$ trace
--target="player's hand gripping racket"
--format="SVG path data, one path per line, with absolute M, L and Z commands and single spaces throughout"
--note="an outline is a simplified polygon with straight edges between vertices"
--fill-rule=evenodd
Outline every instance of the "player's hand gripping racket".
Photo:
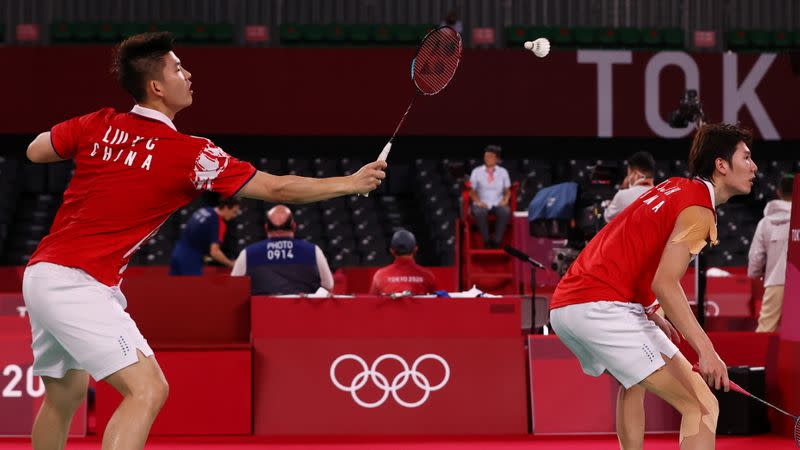
M 796 444 L 800 449 L 800 417 L 792 414 L 750 393 L 733 381 L 729 380 L 730 389 L 744 395 L 756 400 L 764 404 L 793 419 L 794 423 L 793 436 Z M 693 365 L 693 371 L 700 373 L 698 365 Z
M 378 160 L 385 161 L 388 156 L 395 138 L 405 119 L 419 95 L 432 96 L 437 94 L 447 87 L 455 74 L 460 62 L 462 54 L 462 41 L 460 35 L 452 28 L 445 25 L 429 32 L 423 39 L 411 63 L 411 78 L 416 88 L 416 92 L 391 137 L 378 156 Z

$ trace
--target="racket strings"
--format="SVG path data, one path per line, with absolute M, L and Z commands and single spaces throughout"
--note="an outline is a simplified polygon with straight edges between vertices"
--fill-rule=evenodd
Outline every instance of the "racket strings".
M 800 449 L 800 417 L 798 417 L 795 422 L 793 436 L 796 444 Z
M 412 75 L 418 90 L 422 93 L 428 95 L 433 95 L 444 89 L 452 79 L 458 67 L 462 52 L 462 43 L 460 35 L 450 27 L 442 27 L 429 33 L 420 45 L 414 62 Z

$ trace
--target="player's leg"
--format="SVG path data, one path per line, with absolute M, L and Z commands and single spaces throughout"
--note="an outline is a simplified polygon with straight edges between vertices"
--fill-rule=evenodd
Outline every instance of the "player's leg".
M 168 384 L 159 366 L 154 357 L 146 357 L 141 351 L 137 350 L 138 362 L 114 373 L 104 379 L 123 395 L 123 400 L 110 419 L 103 436 L 102 446 L 103 450 L 143 449 L 151 426 L 161 408 L 166 400 L 168 393 Z
M 617 398 L 616 411 L 616 428 L 621 450 L 639 450 L 643 449 L 645 427 L 644 406 L 644 398 L 646 389 L 639 385 L 634 385 L 627 389 L 620 385 Z
M 680 432 L 680 449 L 685 450 L 706 450 L 713 449 L 715 445 L 715 437 L 719 408 L 717 400 L 706 384 L 699 375 L 693 372 L 691 365 L 679 351 L 671 359 L 662 355 L 666 364 L 662 369 L 655 372 L 643 380 L 640 384 L 645 388 L 669 403 L 679 411 L 682 416 Z
M 32 446 L 34 450 L 63 449 L 66 443 L 71 421 L 77 409 L 85 399 L 88 387 L 88 373 L 82 370 L 68 370 L 63 378 L 42 377 L 45 387 L 45 396 L 32 428 Z
M 763 299 L 758 321 L 758 326 L 755 332 L 772 332 L 776 330 L 780 321 L 784 290 L 784 285 L 767 286 L 764 292 Z
M 494 238 L 494 242 L 499 245 L 503 242 L 503 238 L 508 223 L 511 215 L 510 207 L 506 206 L 497 206 L 493 208 L 496 219 L 495 223 Z
M 488 209 L 472 205 L 471 208 L 472 215 L 478 227 L 480 233 L 483 239 L 484 245 L 488 245 L 489 241 L 488 214 Z

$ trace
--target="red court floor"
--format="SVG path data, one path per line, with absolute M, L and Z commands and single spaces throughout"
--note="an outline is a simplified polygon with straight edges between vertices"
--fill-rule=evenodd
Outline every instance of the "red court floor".
M 297 438 L 233 437 L 220 437 L 154 438 L 149 441 L 146 450 L 257 450 L 297 450 L 301 449 L 322 450 L 399 450 L 403 449 L 422 450 L 520 450 L 525 449 L 548 450 L 586 450 L 619 449 L 614 436 L 590 437 L 530 437 L 418 437 L 414 438 L 368 437 Z M 740 437 L 720 436 L 717 441 L 716 450 L 788 450 L 797 448 L 790 438 L 771 435 Z M 645 443 L 645 450 L 678 450 L 677 435 L 647 436 Z M 100 448 L 99 438 L 72 439 L 67 446 L 67 450 L 95 450 Z M 21 450 L 30 448 L 29 441 L 22 439 L 0 439 L 0 450 Z

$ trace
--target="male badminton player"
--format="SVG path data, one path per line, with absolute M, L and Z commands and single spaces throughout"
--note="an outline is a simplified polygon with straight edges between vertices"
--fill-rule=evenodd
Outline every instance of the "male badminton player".
M 117 47 L 114 66 L 121 86 L 133 96 L 136 104 L 130 112 L 119 113 L 109 108 L 57 124 L 50 131 L 38 135 L 26 150 L 30 161 L 42 163 L 73 159 L 76 168 L 48 237 L 43 238 L 24 273 L 23 293 L 32 328 L 33 372 L 45 381 L 45 398 L 32 428 L 33 449 L 64 449 L 71 418 L 87 392 L 88 376 L 109 382 L 124 398 L 109 422 L 102 440 L 103 449 L 143 449 L 148 432 L 168 393 L 168 385 L 150 347 L 125 309 L 127 303 L 118 285 L 132 254 L 177 210 L 208 189 L 226 197 L 238 195 L 276 202 L 312 202 L 348 194 L 372 192 L 385 176 L 386 162 L 371 162 L 351 176 L 321 179 L 270 175 L 232 157 L 209 140 L 179 133 L 173 123 L 176 114 L 192 104 L 191 74 L 173 52 L 173 37 L 168 33 L 146 33 L 129 38 Z
M 680 444 L 682 449 L 714 449 L 718 404 L 708 386 L 729 388 L 726 367 L 692 313 L 680 283 L 691 259 L 708 243 L 716 244 L 715 208 L 732 197 L 750 192 L 757 168 L 751 157 L 749 132 L 736 126 L 724 124 L 708 124 L 697 130 L 689 155 L 689 168 L 693 178 L 671 178 L 641 195 L 593 238 L 574 262 L 558 285 L 551 301 L 551 322 L 560 339 L 578 357 L 585 373 L 596 377 L 606 371 L 622 384 L 617 406 L 617 432 L 622 450 L 642 449 L 644 436 L 643 397 L 645 388 L 668 402 L 681 413 Z M 692 367 L 670 339 L 680 339 L 674 328 L 682 334 L 699 356 L 699 375 L 693 373 Z M 660 304 L 671 324 L 654 313 Z

